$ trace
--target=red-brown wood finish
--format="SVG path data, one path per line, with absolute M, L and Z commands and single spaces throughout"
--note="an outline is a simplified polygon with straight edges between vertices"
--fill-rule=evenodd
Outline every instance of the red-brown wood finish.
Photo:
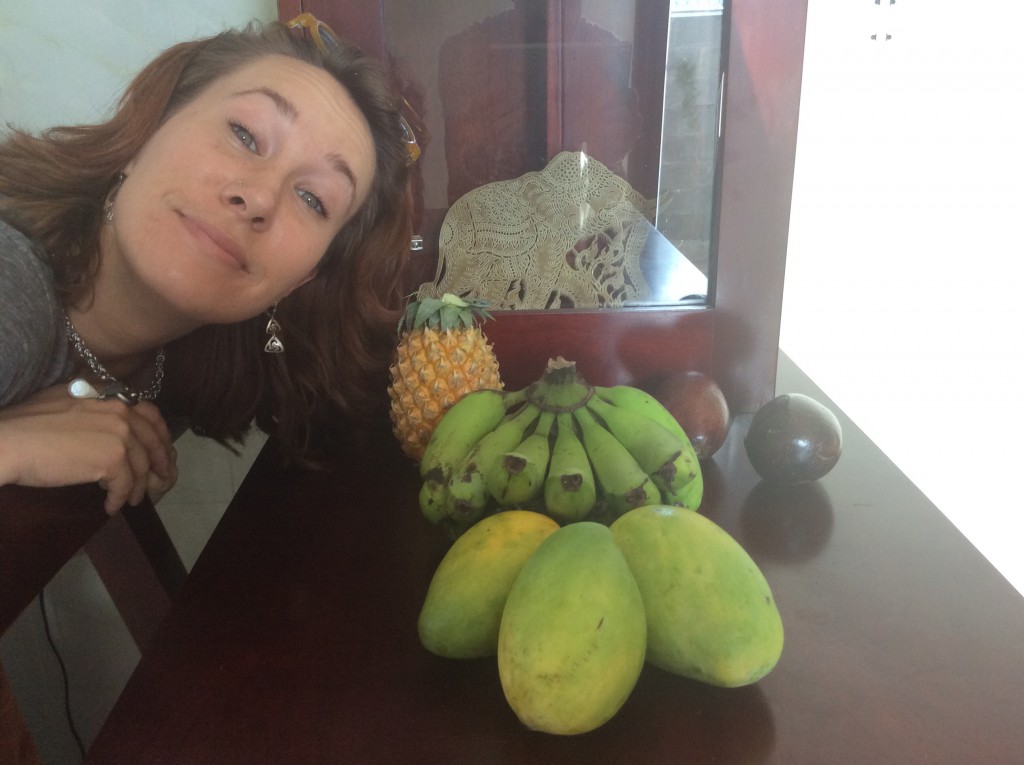
M 775 354 L 778 345 L 799 105 L 807 0 L 732 0 L 726 3 L 729 34 L 725 56 L 726 79 L 718 186 L 720 208 L 715 227 L 717 250 L 712 277 L 713 320 L 707 346 L 699 355 L 710 360 L 710 370 L 722 388 L 734 412 L 752 412 L 774 395 Z M 306 9 L 376 53 L 387 51 L 383 0 L 278 0 L 279 16 L 285 20 Z M 661 1 L 637 4 L 637 40 L 650 42 L 646 53 L 661 51 L 660 56 L 635 57 L 633 77 L 663 77 L 664 73 L 651 70 L 651 61 L 664 59 L 657 18 L 667 19 L 667 3 Z M 425 220 L 426 252 L 414 265 L 417 277 L 431 278 L 436 235 L 444 210 L 427 210 Z M 649 119 L 637 155 L 631 159 L 630 181 L 642 187 L 656 155 Z M 639 88 L 644 114 L 659 110 L 660 88 Z M 687 308 L 661 307 L 643 315 L 641 321 L 664 322 L 667 315 Z M 558 9 L 562 3 L 549 0 L 549 8 Z M 651 357 L 651 364 L 660 365 L 660 358 Z M 519 365 L 514 358 L 506 366 Z
M 1024 600 L 884 455 L 837 409 L 844 431 L 844 453 L 834 470 L 817 483 L 779 489 L 760 483 L 741 445 L 750 416 L 736 418 L 727 444 L 704 466 L 708 489 L 701 511 L 731 533 L 757 561 L 773 590 L 787 630 L 783 656 L 774 671 L 756 685 L 735 689 L 713 688 L 648 667 L 624 707 L 608 724 L 585 736 L 561 737 L 526 731 L 504 701 L 494 659 L 451 661 L 430 655 L 418 642 L 415 620 L 432 572 L 445 548 L 444 538 L 418 515 L 416 471 L 387 432 L 355 444 L 329 472 L 280 471 L 270 450 L 261 455 L 191 573 L 189 580 L 88 755 L 89 764 L 146 762 L 202 764 L 303 762 L 572 763 L 928 763 L 946 765 L 1018 762 L 1024 749 Z M 835 408 L 798 370 L 782 359 L 779 390 L 806 393 Z
M 710 367 L 709 352 L 714 312 L 709 310 L 673 311 L 639 308 L 598 311 L 524 311 L 513 314 L 499 313 L 496 319 L 482 326 L 494 349 L 507 390 L 518 390 L 538 379 L 544 371 L 548 360 L 559 356 L 576 362 L 578 371 L 597 380 L 605 380 L 609 384 L 627 384 L 651 390 L 660 379 L 679 369 L 707 371 Z
M 17 703 L 2 666 L 0 666 L 0 759 L 7 765 L 41 765 L 41 759 Z
M 637 86 L 639 112 L 643 115 L 659 115 L 664 113 L 665 81 L 665 63 L 667 59 L 668 27 L 665 20 L 669 17 L 670 0 L 647 0 L 636 4 L 634 56 L 632 64 L 633 72 L 632 77 Z M 650 198 L 658 193 L 661 164 L 661 150 L 662 128 L 659 120 L 648 118 L 642 122 L 640 139 L 630 156 L 627 179 L 633 187 Z
M 114 516 L 85 544 L 85 551 L 116 606 L 137 646 L 144 651 L 166 613 L 174 594 L 186 578 L 187 572 L 163 524 L 152 505 L 148 502 L 138 508 L 128 508 Z
M 722 153 L 717 170 L 720 175 L 717 245 L 712 288 L 716 313 L 712 372 L 735 411 L 753 411 L 772 397 L 782 309 L 782 300 L 795 158 L 806 18 L 806 0 L 763 3 L 759 0 L 734 0 L 726 3 L 729 28 L 723 115 Z
M 104 492 L 94 484 L 50 489 L 8 486 L 0 486 L 0 635 L 9 627 L 67 561 L 84 546 L 134 638 L 141 648 L 153 633 L 170 602 L 170 596 L 184 580 L 186 571 L 152 504 L 148 499 L 135 508 L 127 507 L 115 517 L 108 517 L 103 509 Z
M 103 507 L 103 493 L 96 487 L 72 487 L 45 490 L 15 486 L 0 487 L 0 635 L 4 632 L 53 576 L 107 520 Z

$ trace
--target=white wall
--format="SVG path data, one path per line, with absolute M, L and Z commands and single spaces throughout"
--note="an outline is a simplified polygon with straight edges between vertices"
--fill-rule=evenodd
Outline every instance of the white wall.
M 794 195 L 780 346 L 831 396 L 1020 591 L 1024 593 L 1024 506 L 1018 481 L 1024 469 L 1018 450 L 1024 431 L 1021 336 L 1024 327 L 1024 281 L 1021 277 L 1024 153 L 1019 104 L 1024 63 L 1024 12 L 1018 2 L 1002 0 L 971 6 L 952 0 L 880 0 L 810 0 Z M 872 32 L 892 40 L 871 42 Z
M 133 74 L 154 55 L 175 42 L 214 33 L 230 26 L 241 26 L 253 19 L 269 20 L 277 17 L 276 0 L 175 0 L 161 3 L 154 0 L 54 0 L 45 4 L 11 0 L 0 0 L 0 132 L 9 124 L 32 131 L 56 125 L 94 121 L 106 115 Z

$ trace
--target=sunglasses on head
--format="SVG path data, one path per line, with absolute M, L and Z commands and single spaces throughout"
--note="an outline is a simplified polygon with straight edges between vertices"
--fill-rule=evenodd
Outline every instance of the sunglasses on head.
M 288 29 L 304 30 L 308 32 L 316 47 L 325 54 L 340 51 L 341 45 L 339 38 L 329 26 L 310 13 L 303 12 L 285 24 Z M 421 149 L 418 143 L 414 130 L 404 115 L 400 114 L 399 118 L 409 165 L 415 163 L 421 154 Z M 418 116 L 404 97 L 402 100 L 403 108 L 410 113 L 415 121 L 420 122 Z

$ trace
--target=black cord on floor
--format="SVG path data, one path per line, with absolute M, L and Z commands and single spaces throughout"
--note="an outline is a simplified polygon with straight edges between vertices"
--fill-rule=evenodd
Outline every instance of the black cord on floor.
M 63 660 L 52 636 L 46 609 L 44 591 L 40 590 L 39 602 L 44 630 L 48 642 L 58 662 L 63 679 L 64 701 L 65 713 L 70 731 L 77 745 L 83 760 L 85 756 L 85 747 L 75 725 L 70 706 L 69 677 Z

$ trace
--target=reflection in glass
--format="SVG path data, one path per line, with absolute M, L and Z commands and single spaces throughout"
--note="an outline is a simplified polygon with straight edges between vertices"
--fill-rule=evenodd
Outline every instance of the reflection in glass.
M 717 152 L 720 83 L 723 0 L 673 0 L 669 26 L 665 87 L 664 123 L 662 135 L 660 194 L 657 215 L 657 228 L 707 276 L 710 272 L 715 167 Z
M 527 178 L 546 169 L 560 155 L 567 151 L 615 174 L 640 201 L 620 223 L 603 232 L 585 232 L 561 251 L 507 265 L 508 273 L 521 273 L 533 263 L 558 260 L 572 267 L 596 240 L 615 241 L 636 213 L 654 225 L 632 226 L 649 240 L 637 248 L 646 283 L 641 290 L 616 290 L 588 305 L 550 289 L 540 308 L 670 303 L 704 304 L 713 251 L 711 232 L 720 68 L 721 2 L 680 2 L 670 18 L 652 17 L 649 4 L 616 0 L 514 0 L 432 4 L 429 23 L 412 0 L 385 0 L 384 18 L 386 42 L 402 93 L 423 118 L 428 136 L 417 170 L 417 232 L 425 243 L 411 274 L 413 290 L 424 282 L 441 282 L 447 272 L 441 235 L 452 241 L 452 225 L 474 225 L 475 248 L 480 251 L 479 222 L 449 215 L 484 185 L 502 183 L 519 193 Z M 536 219 L 513 221 L 500 239 L 506 243 L 519 230 L 538 228 Z M 563 214 L 574 205 L 527 206 L 530 216 Z M 566 229 L 567 221 L 546 221 L 539 228 Z M 523 286 L 510 283 L 494 289 L 515 291 Z M 492 265 L 498 252 L 481 254 Z
M 444 120 L 449 204 L 484 183 L 514 178 L 528 172 L 542 170 L 552 157 L 552 149 L 582 150 L 621 176 L 626 157 L 639 138 L 641 117 L 637 94 L 629 82 L 633 44 L 582 15 L 582 0 L 568 0 L 560 4 L 562 13 L 554 17 L 546 4 L 532 0 L 514 0 L 513 8 L 481 19 L 447 37 L 440 48 L 439 84 Z M 615 7 L 616 21 L 630 23 L 633 10 L 627 6 Z

